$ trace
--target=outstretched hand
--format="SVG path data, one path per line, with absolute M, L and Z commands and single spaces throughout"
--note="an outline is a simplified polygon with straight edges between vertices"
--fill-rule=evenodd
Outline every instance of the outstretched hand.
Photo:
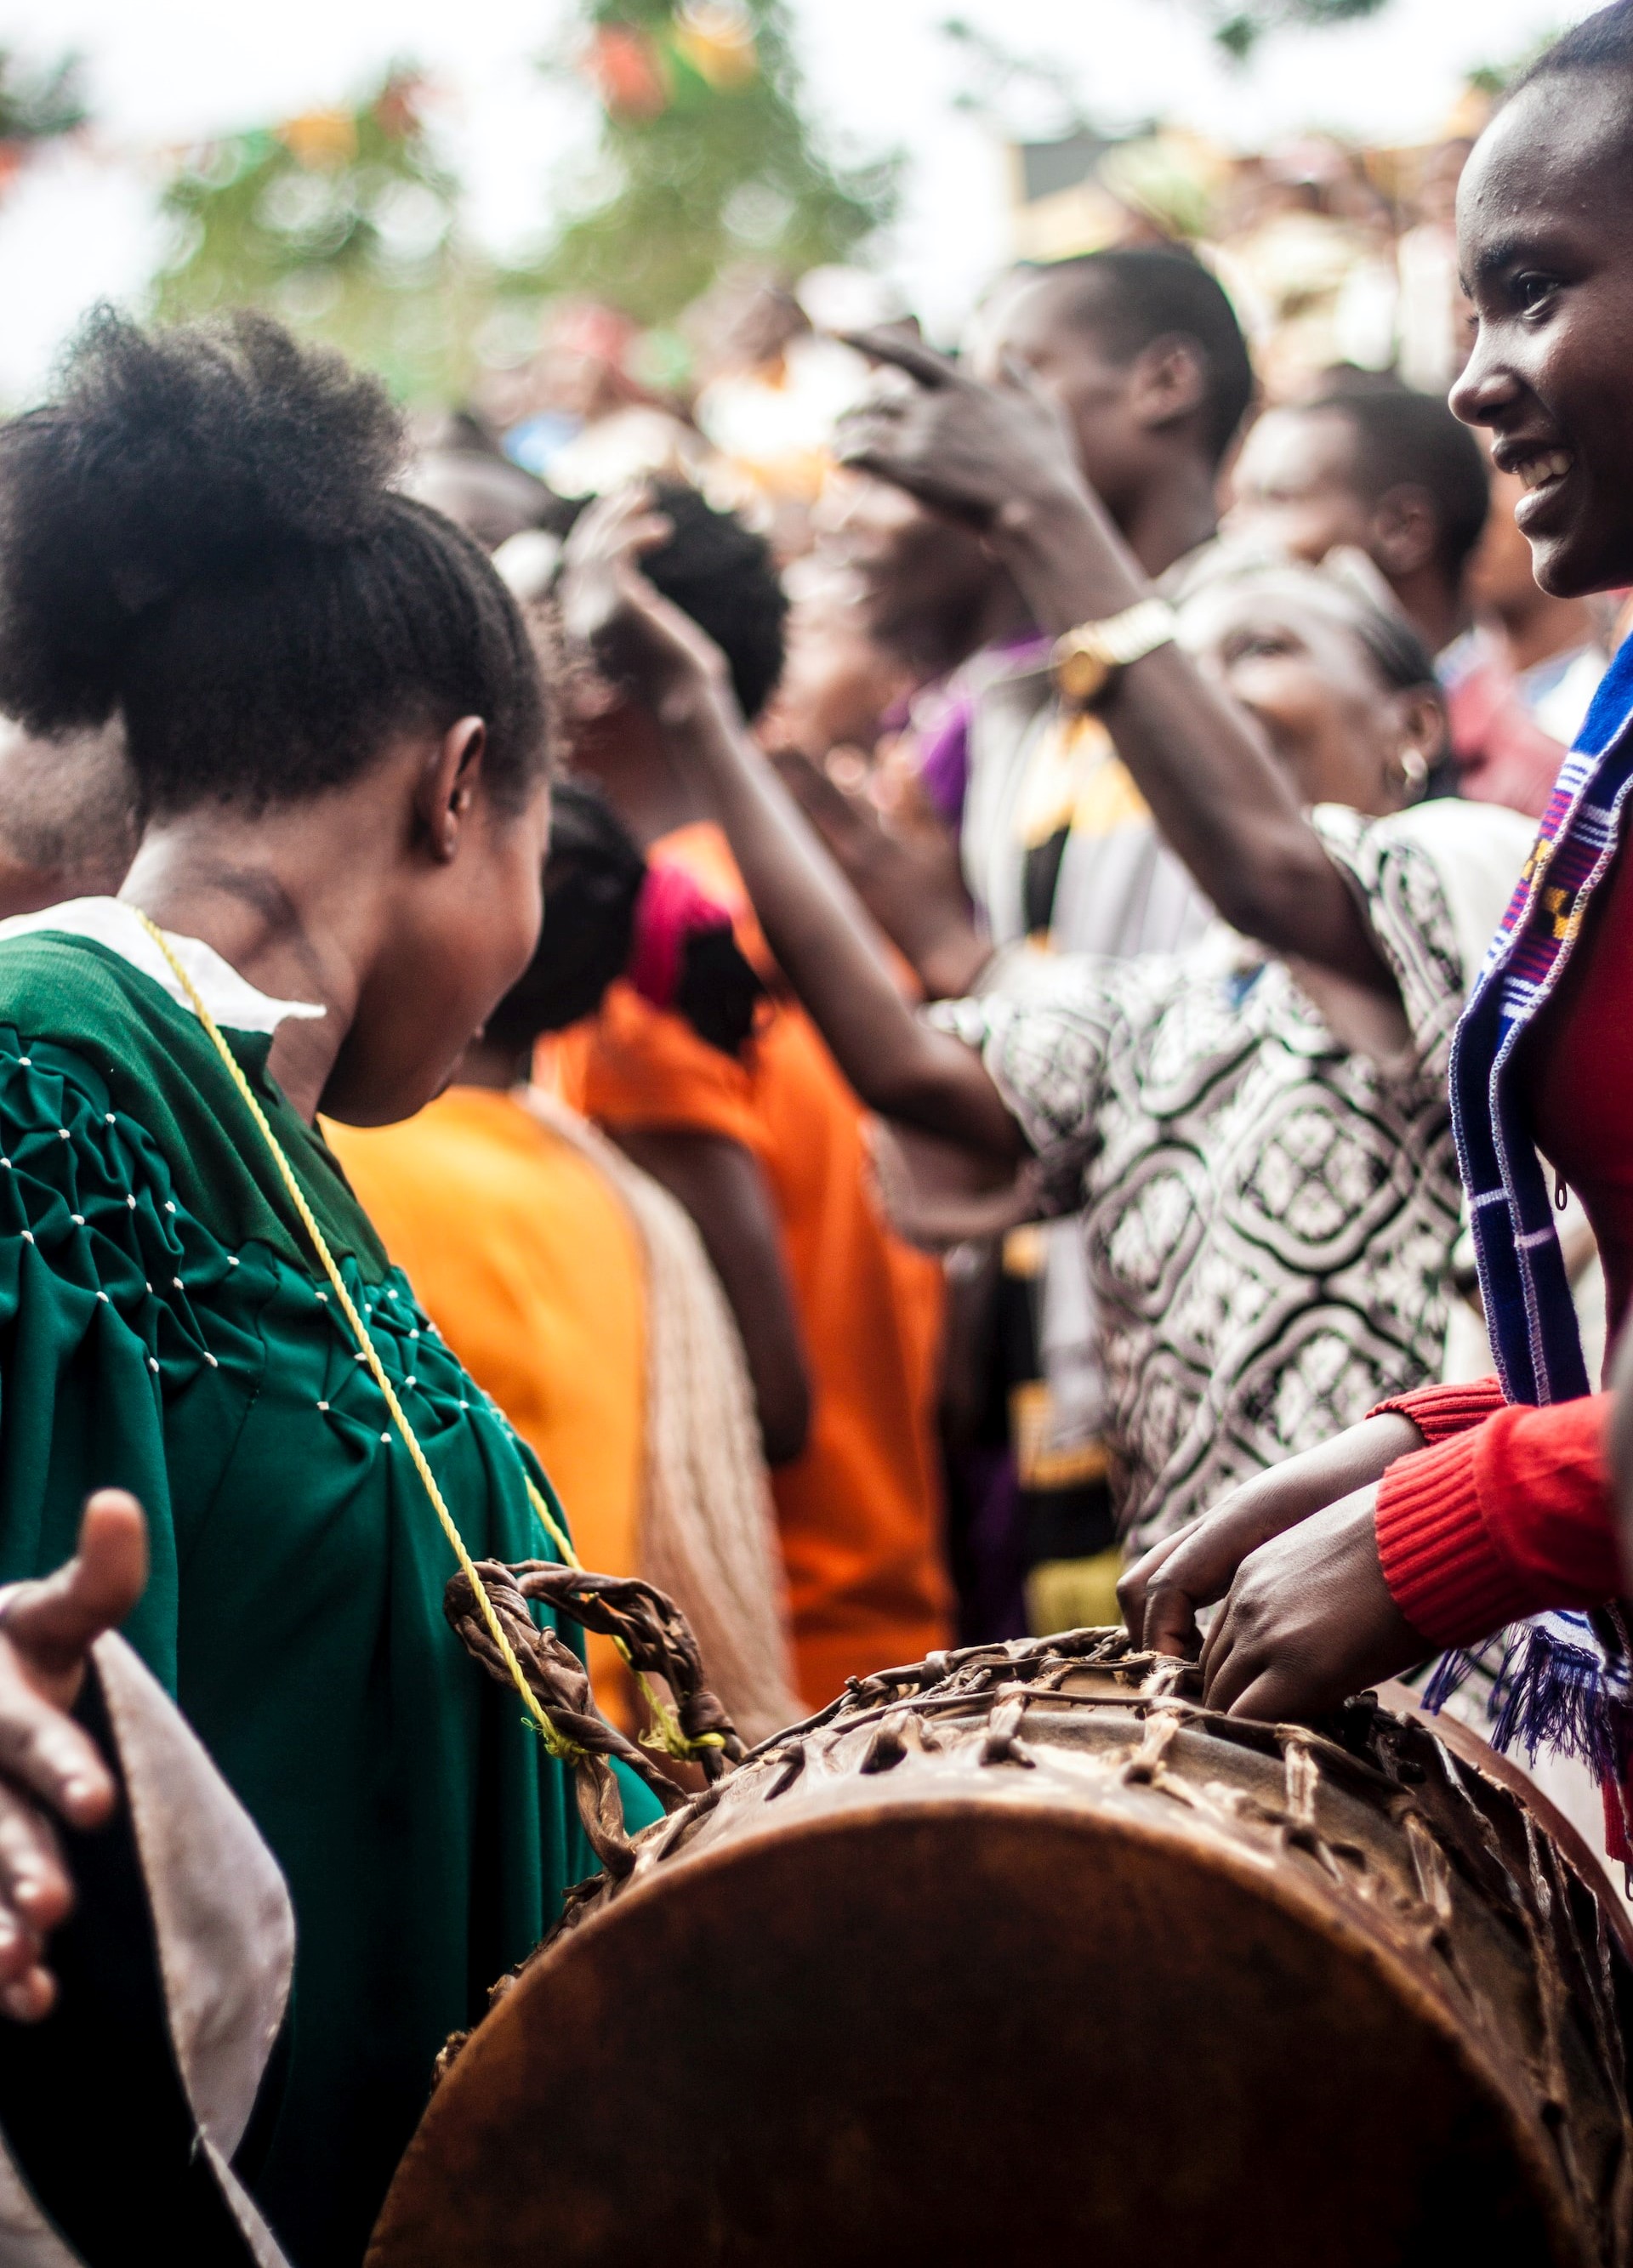
M 983 529 L 1001 526 L 1007 511 L 1086 494 L 1075 460 L 1070 430 L 1060 407 L 1019 364 L 1007 366 L 1008 385 L 985 386 L 946 357 L 890 330 L 853 333 L 846 342 L 870 359 L 904 374 L 913 384 L 881 389 L 840 420 L 837 448 L 842 461 L 904 489 L 927 505 Z
M 641 570 L 640 559 L 668 539 L 673 525 L 654 507 L 651 490 L 640 485 L 601 497 L 578 520 L 565 547 L 559 589 L 563 624 L 570 638 L 590 652 L 606 676 L 667 719 L 703 696 L 730 698 L 727 666 L 720 650 L 691 618 L 659 593 Z
M 1126 1623 L 1137 1646 L 1201 1661 L 1208 1705 L 1245 1716 L 1295 1717 L 1329 1708 L 1371 1682 L 1408 1668 L 1432 1649 L 1395 1609 L 1378 1562 L 1375 1521 L 1377 1484 L 1391 1462 L 1422 1446 L 1422 1436 L 1408 1418 L 1392 1413 L 1374 1418 L 1242 1484 L 1211 1514 L 1156 1546 L 1127 1572 L 1118 1589 Z M 1224 1600 L 1205 1644 L 1198 1626 L 1198 1610 Z
M 124 1491 L 102 1490 L 86 1502 L 76 1557 L 44 1580 L 17 1584 L 0 1594 L 0 2012 L 18 2021 L 36 2021 L 52 2008 L 57 1986 L 45 1960 L 47 1937 L 71 1912 L 74 1893 L 51 1817 L 53 1814 L 77 1829 L 96 1828 L 111 1817 L 117 1800 L 117 1783 L 98 1749 L 70 1714 L 83 1687 L 90 1646 L 124 1619 L 141 1595 L 147 1572 L 146 1528 L 141 1507 Z

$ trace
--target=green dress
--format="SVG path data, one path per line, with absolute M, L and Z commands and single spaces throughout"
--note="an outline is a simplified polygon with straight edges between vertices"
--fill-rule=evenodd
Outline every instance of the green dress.
M 197 1020 L 117 952 L 85 939 L 46 932 L 0 942 L 0 1580 L 40 1574 L 70 1556 L 86 1491 L 116 1483 L 138 1495 L 150 1520 L 152 1574 L 125 1632 L 175 1698 L 280 1861 L 293 1898 L 298 1951 L 280 2101 L 252 2191 L 299 2268 L 358 2260 L 391 2172 L 425 2102 L 432 2058 L 449 2031 L 473 2021 L 491 1984 L 540 1938 L 570 1884 L 594 1869 L 563 1771 L 525 1724 L 520 1702 L 468 1660 L 440 1611 L 453 1556 L 225 1069 Z M 437 1335 L 385 1254 L 328 1149 L 266 1075 L 267 1036 L 227 1033 L 322 1227 L 474 1557 L 548 1556 L 525 1486 L 539 1468 Z

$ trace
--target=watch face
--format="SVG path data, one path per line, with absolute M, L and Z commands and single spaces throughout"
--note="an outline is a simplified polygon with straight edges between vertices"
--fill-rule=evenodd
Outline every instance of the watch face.
M 1056 686 L 1062 697 L 1071 703 L 1082 705 L 1092 701 L 1102 690 L 1110 674 L 1110 665 L 1101 657 L 1079 648 L 1068 652 L 1056 664 L 1053 672 Z

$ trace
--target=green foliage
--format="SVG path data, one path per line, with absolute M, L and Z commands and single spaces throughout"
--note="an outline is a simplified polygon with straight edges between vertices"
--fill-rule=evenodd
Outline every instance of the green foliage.
M 157 285 L 157 313 L 175 319 L 230 306 L 259 305 L 379 371 L 400 395 L 410 400 L 452 398 L 466 379 L 470 329 L 486 302 L 487 277 L 460 246 L 455 227 L 458 184 L 436 161 L 419 115 L 414 75 L 398 67 L 355 108 L 314 112 L 278 126 L 236 134 L 193 151 L 164 193 L 163 205 L 174 229 L 174 249 Z
M 1471 89 L 1495 100 L 1557 40 L 1566 27 L 1559 24 L 1533 38 L 1524 50 L 1506 62 L 1481 64 L 1467 73 L 1467 83 Z
M 1270 33 L 1296 26 L 1320 27 L 1374 15 L 1388 4 L 1388 0 L 1245 0 L 1245 4 L 1234 5 L 1224 0 L 1200 0 L 1205 12 L 1213 22 L 1215 40 L 1232 60 L 1245 63 L 1261 39 Z
M 544 67 L 588 70 L 602 97 L 603 118 L 595 179 L 602 193 L 567 221 L 538 263 L 515 280 L 544 292 L 582 292 L 607 300 L 642 323 L 663 323 L 705 291 L 722 269 L 748 258 L 790 274 L 850 255 L 893 211 L 898 160 L 845 169 L 821 152 L 802 109 L 802 78 L 791 50 L 785 0 L 584 0 L 581 52 Z
M 12 52 L 0 48 L 0 145 L 13 148 L 57 137 L 70 132 L 85 122 L 89 113 L 82 95 L 82 61 L 72 55 L 41 70 L 30 70 L 20 65 Z

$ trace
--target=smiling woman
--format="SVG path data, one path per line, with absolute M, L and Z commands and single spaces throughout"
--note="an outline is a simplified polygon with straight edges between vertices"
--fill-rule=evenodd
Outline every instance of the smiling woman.
M 1629 73 L 1633 68 L 1633 31 L 1621 8 L 1604 10 L 1546 57 L 1482 138 L 1459 195 L 1459 239 L 1466 277 L 1480 318 L 1476 346 L 1452 397 L 1459 416 L 1491 430 L 1493 459 L 1527 490 L 1514 517 L 1532 546 L 1535 575 L 1546 591 L 1569 596 L 1626 584 L 1633 575 L 1633 422 L 1628 416 L 1627 372 L 1633 364 L 1633 262 Z
M 1512 1623 L 1502 1691 L 1504 1735 L 1564 1744 L 1589 1756 L 1605 1786 L 1611 1852 L 1629 1858 L 1633 1670 L 1620 1612 L 1587 1616 L 1629 1590 L 1629 1570 L 1617 1559 L 1604 1446 L 1610 1397 L 1590 1393 L 1543 1159 L 1581 1195 L 1603 1256 L 1612 1335 L 1633 1309 L 1633 1060 L 1625 1003 L 1633 939 L 1633 873 L 1625 843 L 1633 777 L 1633 652 L 1624 645 L 1600 690 L 1549 803 L 1540 838 L 1459 1033 L 1452 1098 L 1497 1377 L 1400 1397 L 1319 1451 L 1242 1490 L 1186 1540 L 1151 1555 L 1128 1580 L 1130 1628 L 1166 1647 L 1194 1646 L 1196 1607 L 1226 1596 L 1202 1655 L 1210 1697 L 1248 1713 L 1297 1713 L 1407 1667 L 1430 1647 L 1473 1645 Z M 1459 195 L 1459 248 L 1478 320 L 1478 340 L 1452 399 L 1460 416 L 1490 430 L 1496 462 L 1525 484 L 1516 514 L 1543 587 L 1562 597 L 1624 585 L 1633 578 L 1633 259 L 1629 158 L 1633 141 L 1633 0 L 1616 0 L 1545 53 L 1475 148 Z

